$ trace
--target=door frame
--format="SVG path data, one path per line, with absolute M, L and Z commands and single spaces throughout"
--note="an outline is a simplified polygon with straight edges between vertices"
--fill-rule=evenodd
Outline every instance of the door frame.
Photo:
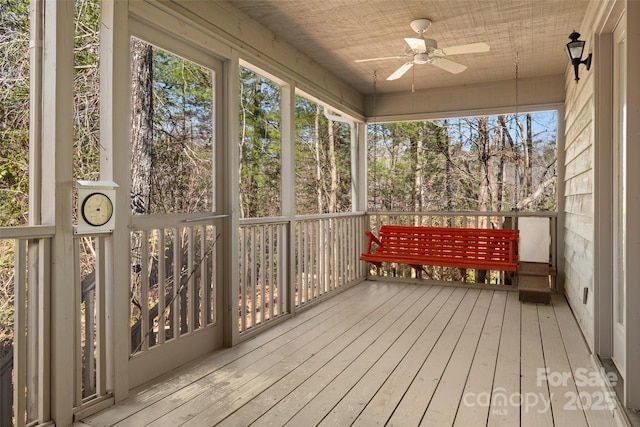
M 612 124 L 612 195 L 613 199 L 612 232 L 613 257 L 612 264 L 612 347 L 611 358 L 624 380 L 626 370 L 626 320 L 624 316 L 626 309 L 625 289 L 628 282 L 625 274 L 628 264 L 624 238 L 627 220 L 626 211 L 626 196 L 630 188 L 626 183 L 627 170 L 626 157 L 620 153 L 627 151 L 627 144 L 626 129 L 621 126 L 626 123 L 626 118 L 620 108 L 621 97 L 626 104 L 626 85 L 628 81 L 626 63 L 627 32 L 625 16 L 624 14 L 613 29 L 612 50 L 613 58 L 612 63 L 612 103 L 613 107 Z M 622 47 L 625 51 L 621 54 L 621 42 L 625 43 Z M 621 293 L 620 288 L 621 282 L 623 286 Z M 619 304 L 622 297 L 622 305 Z M 622 322 L 618 321 L 622 316 Z
M 594 27 L 593 39 L 594 45 L 594 173 L 594 279 L 595 283 L 594 314 L 594 351 L 599 357 L 611 358 L 613 351 L 613 237 L 613 164 L 614 160 L 612 142 L 614 133 L 613 112 L 613 55 L 614 41 L 613 32 L 620 19 L 635 23 L 640 17 L 640 4 L 633 1 L 610 1 L 599 10 Z M 632 220 L 640 215 L 640 200 L 637 187 L 629 184 L 640 181 L 640 168 L 634 167 L 629 159 L 640 159 L 640 120 L 627 120 L 627 216 L 626 227 L 627 239 L 624 249 L 628 261 L 626 275 L 628 283 L 634 283 L 632 279 L 640 276 L 640 263 L 629 261 L 640 259 L 640 222 Z M 640 334 L 633 334 L 627 327 L 625 356 L 626 364 L 623 403 L 626 408 L 640 409 Z M 640 302 L 640 286 L 627 286 L 625 325 L 640 325 L 640 311 L 636 308 Z M 640 111 L 640 80 L 627 78 L 627 112 Z M 640 49 L 627 47 L 627 76 L 640 66 Z M 627 40 L 636 40 L 640 35 L 640 28 L 626 25 Z

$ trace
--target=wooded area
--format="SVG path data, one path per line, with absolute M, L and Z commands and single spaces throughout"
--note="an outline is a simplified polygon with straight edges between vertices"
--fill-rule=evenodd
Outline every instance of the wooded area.
M 539 113 L 485 117 L 459 118 L 431 121 L 373 125 L 369 131 L 369 209 L 373 211 L 491 211 L 495 212 L 517 210 L 523 211 L 556 210 L 556 140 L 557 116 L 555 112 Z

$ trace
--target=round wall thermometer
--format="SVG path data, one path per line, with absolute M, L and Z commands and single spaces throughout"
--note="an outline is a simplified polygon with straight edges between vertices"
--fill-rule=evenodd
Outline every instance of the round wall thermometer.
M 89 234 L 109 232 L 113 231 L 115 224 L 115 190 L 118 186 L 114 182 L 108 181 L 76 181 L 78 193 L 78 223 L 74 230 L 75 234 Z
M 95 226 L 101 226 L 107 223 L 111 218 L 113 214 L 113 202 L 106 194 L 99 192 L 90 193 L 82 202 L 81 211 L 82 218 L 90 225 Z

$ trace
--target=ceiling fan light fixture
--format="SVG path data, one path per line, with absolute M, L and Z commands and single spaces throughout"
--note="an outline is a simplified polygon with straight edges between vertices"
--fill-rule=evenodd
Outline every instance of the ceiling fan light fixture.
M 417 19 L 413 21 L 412 21 L 410 25 L 413 30 L 418 33 L 421 34 L 427 30 L 430 26 L 432 22 L 430 19 L 426 18 L 420 18 L 422 19 Z

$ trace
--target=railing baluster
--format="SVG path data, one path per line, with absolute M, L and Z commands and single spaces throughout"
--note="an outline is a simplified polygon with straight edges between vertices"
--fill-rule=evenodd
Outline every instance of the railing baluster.
M 95 310 L 95 288 L 88 292 L 85 297 L 84 316 L 85 321 L 84 328 L 84 335 L 82 338 L 84 339 L 83 362 L 83 399 L 92 394 L 93 394 L 96 388 L 94 372 L 93 367 L 95 363 L 95 349 L 93 336 L 93 332 L 95 329 L 94 314 Z M 95 285 L 97 286 L 97 281 Z
M 165 314 L 166 306 L 166 260 L 165 237 L 165 229 L 160 229 L 156 232 L 158 233 L 158 344 L 165 344 L 166 334 L 165 328 L 166 322 Z
M 278 268 L 277 281 L 278 285 L 277 300 L 277 314 L 285 314 L 288 310 L 287 304 L 288 300 L 285 291 L 285 286 L 288 268 L 287 269 L 288 262 L 284 262 L 287 260 L 287 242 L 285 226 L 284 224 L 278 224 L 277 231 L 278 263 L 277 261 Z
M 306 225 L 306 264 L 305 268 L 307 281 L 307 301 L 312 301 L 315 297 L 315 293 L 313 275 L 313 225 L 311 221 L 305 221 Z
M 260 232 L 260 245 L 259 249 L 260 253 L 260 272 L 259 276 L 260 306 L 260 323 L 264 323 L 266 319 L 265 318 L 265 300 L 268 296 L 266 290 L 266 270 L 269 268 L 266 262 L 265 244 L 266 244 L 265 234 L 266 232 L 266 226 L 262 225 L 259 230 Z
M 141 246 L 140 267 L 141 287 L 141 296 L 140 300 L 141 310 L 141 337 L 142 343 L 141 350 L 145 351 L 149 349 L 150 326 L 149 311 L 149 247 L 149 233 L 147 230 L 143 230 L 141 236 L 140 244 Z
M 243 227 L 240 231 L 240 253 L 241 259 L 239 276 L 240 274 L 240 282 L 239 286 L 240 298 L 240 325 L 241 331 L 245 331 L 247 327 L 246 319 L 247 315 L 246 311 L 247 301 L 247 270 L 248 266 L 246 265 L 247 259 L 247 228 Z
M 278 266 L 275 261 L 274 244 L 274 229 L 277 225 L 270 224 L 268 227 L 268 253 L 269 277 L 268 281 L 269 285 L 269 320 L 274 319 L 274 308 L 276 291 L 275 289 L 274 282 L 276 274 L 275 270 Z
M 83 378 L 82 347 L 82 339 L 81 324 L 80 320 L 82 315 L 81 308 L 81 286 L 79 291 L 76 289 L 80 286 L 75 286 L 73 298 L 75 310 L 74 319 L 74 324 L 75 348 L 74 355 L 75 376 L 74 380 L 75 384 L 74 406 L 80 406 L 83 399 Z M 79 239 L 74 239 L 73 243 L 74 269 L 74 283 L 81 284 L 81 278 L 79 261 L 80 259 Z
M 216 226 L 211 226 L 211 245 L 212 247 L 210 255 L 211 261 L 211 282 L 207 284 L 210 294 L 208 301 L 211 311 L 211 316 L 210 320 L 213 325 L 217 322 L 217 283 L 218 285 L 217 277 L 218 267 L 217 269 L 218 249 L 218 244 L 216 243 L 218 236 L 218 230 Z
M 107 351 L 106 346 L 106 308 L 105 269 L 105 237 L 96 237 L 96 328 L 96 345 L 97 349 L 96 354 L 96 392 L 97 396 L 102 396 L 107 393 L 106 358 Z
M 317 269 L 318 273 L 320 286 L 324 294 L 329 291 L 328 285 L 326 279 L 327 275 L 325 270 L 327 266 L 326 257 L 326 247 L 327 245 L 325 232 L 326 230 L 325 219 L 318 220 L 318 238 L 317 259 L 318 265 Z
M 26 240 L 22 239 L 15 239 L 14 298 L 14 329 L 13 333 L 14 345 L 14 388 L 13 392 L 14 410 L 14 414 L 16 426 L 24 426 L 26 422 L 27 400 L 26 401 L 27 388 L 27 316 L 29 301 L 26 300 L 26 279 L 27 272 L 26 249 Z
M 209 324 L 209 315 L 210 317 L 209 305 L 210 297 L 208 281 L 208 274 L 207 251 L 206 244 L 208 233 L 208 227 L 204 225 L 201 227 L 200 240 L 200 262 L 199 301 L 199 322 L 201 326 L 205 326 Z
M 172 338 L 179 338 L 181 333 L 180 318 L 181 318 L 180 309 L 181 305 L 179 293 L 179 289 L 181 285 L 181 252 L 182 246 L 180 228 L 173 228 L 174 237 L 173 248 L 174 249 L 173 256 L 173 279 L 172 304 L 170 308 L 172 316 Z
M 303 294 L 304 294 L 302 277 L 303 279 L 303 267 L 304 259 L 302 250 L 303 232 L 303 222 L 297 221 L 295 227 L 295 231 L 297 235 L 297 246 L 296 263 L 297 273 L 298 279 L 296 288 L 295 303 L 296 306 L 301 306 L 303 302 Z
M 251 227 L 251 236 L 250 249 L 251 253 L 250 257 L 251 261 L 251 275 L 250 279 L 251 289 L 250 295 L 251 305 L 251 327 L 255 327 L 256 323 L 256 276 L 257 272 L 256 247 L 256 227 Z
M 184 293 L 187 295 L 187 329 L 189 333 L 193 333 L 197 316 L 197 312 L 195 281 L 194 274 L 192 274 L 195 266 L 194 237 L 193 227 L 187 227 L 187 269 L 186 273 L 188 278 L 187 283 L 187 292 Z

